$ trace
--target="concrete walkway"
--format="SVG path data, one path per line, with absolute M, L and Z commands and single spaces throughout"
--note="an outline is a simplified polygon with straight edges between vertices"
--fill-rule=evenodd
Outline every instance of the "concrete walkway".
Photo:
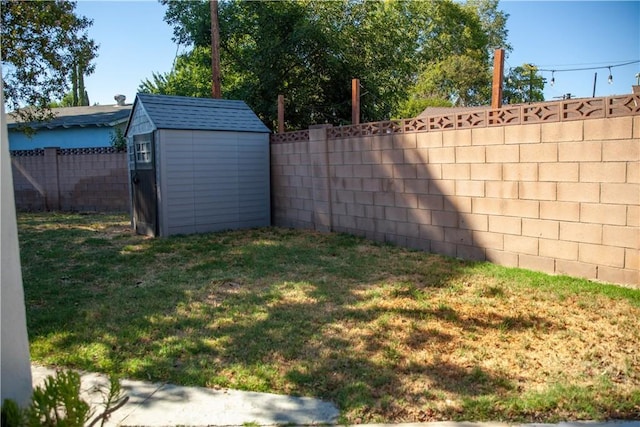
M 311 398 L 283 396 L 267 393 L 247 392 L 232 390 L 214 390 L 198 387 L 183 387 L 167 384 L 127 380 L 121 380 L 122 389 L 129 397 L 129 401 L 114 413 L 105 426 L 187 426 L 191 427 L 210 426 L 241 426 L 249 424 L 264 426 L 283 425 L 300 425 L 336 424 L 339 416 L 339 410 L 331 403 Z M 362 425 L 357 427 L 640 427 L 639 421 L 575 422 L 564 422 L 556 424 L 531 423 L 527 424 L 512 424 L 493 422 L 476 423 L 470 422 L 452 422 L 410 423 L 393 425 L 383 424 L 374 424 Z M 99 390 L 108 387 L 107 376 L 90 373 L 81 373 L 83 398 L 99 411 L 102 398 Z M 32 365 L 33 385 L 40 385 L 48 375 L 54 375 L 56 370 Z

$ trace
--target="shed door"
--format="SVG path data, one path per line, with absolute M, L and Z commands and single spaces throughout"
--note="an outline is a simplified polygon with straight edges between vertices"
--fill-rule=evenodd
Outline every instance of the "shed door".
M 136 233 L 152 236 L 156 236 L 158 227 L 157 220 L 157 203 L 156 182 L 154 152 L 153 133 L 133 136 L 134 166 L 131 172 L 133 204 L 133 213 L 134 225 Z

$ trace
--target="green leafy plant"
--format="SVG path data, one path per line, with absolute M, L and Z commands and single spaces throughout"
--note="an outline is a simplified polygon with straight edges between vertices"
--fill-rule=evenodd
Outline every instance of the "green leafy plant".
M 127 141 L 124 135 L 122 128 L 116 126 L 111 133 L 110 137 L 111 141 L 111 145 L 118 151 L 125 151 L 127 148 Z
M 92 427 L 98 423 L 102 426 L 112 413 L 121 407 L 128 401 L 128 397 L 123 395 L 119 381 L 114 377 L 110 378 L 109 390 L 105 393 L 103 402 L 104 410 L 92 419 L 95 410 L 80 396 L 81 388 L 81 382 L 80 375 L 73 371 L 60 371 L 54 376 L 48 376 L 45 380 L 44 385 L 36 387 L 33 392 L 31 404 L 22 411 L 14 401 L 7 399 L 2 403 L 2 427 L 37 427 L 41 426 L 54 427 L 81 427 L 86 425 Z

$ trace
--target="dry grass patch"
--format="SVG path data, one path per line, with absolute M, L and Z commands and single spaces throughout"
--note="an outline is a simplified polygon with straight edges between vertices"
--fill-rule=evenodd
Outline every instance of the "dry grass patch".
M 129 231 L 126 218 L 116 216 L 22 215 L 19 224 L 32 358 L 41 363 L 117 373 L 128 377 L 218 388 L 224 387 L 322 397 L 338 403 L 345 422 L 393 422 L 459 419 L 523 421 L 552 421 L 560 419 L 640 418 L 640 291 L 579 280 L 456 260 L 367 241 L 350 236 L 273 228 L 148 240 Z

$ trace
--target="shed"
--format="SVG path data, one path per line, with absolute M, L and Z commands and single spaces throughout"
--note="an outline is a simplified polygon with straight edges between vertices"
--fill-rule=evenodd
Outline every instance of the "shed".
M 270 226 L 270 173 L 269 130 L 243 101 L 146 94 L 137 94 L 125 132 L 128 143 L 129 166 L 132 204 L 132 224 L 137 233 L 155 236 L 164 236 L 266 226 Z

